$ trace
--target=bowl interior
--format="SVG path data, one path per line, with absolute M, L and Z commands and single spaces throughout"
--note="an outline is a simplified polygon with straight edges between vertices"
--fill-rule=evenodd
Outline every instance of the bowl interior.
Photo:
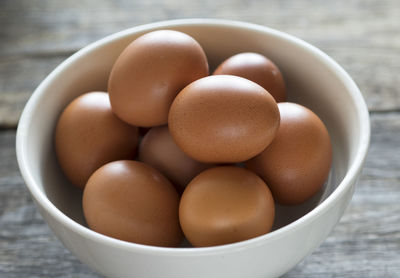
M 314 208 L 329 196 L 342 181 L 354 158 L 360 136 L 359 118 L 354 100 L 348 93 L 349 89 L 339 73 L 325 61 L 325 55 L 302 41 L 273 30 L 244 26 L 233 26 L 226 24 L 170 24 L 164 25 L 131 29 L 106 38 L 83 49 L 61 64 L 39 87 L 30 101 L 29 111 L 24 112 L 29 114 L 23 136 L 22 152 L 26 155 L 27 167 L 38 187 L 57 208 L 66 215 L 80 224 L 85 225 L 81 204 L 81 191 L 69 184 L 58 166 L 53 145 L 53 133 L 59 115 L 64 107 L 74 98 L 86 92 L 99 90 L 106 91 L 108 76 L 114 61 L 125 47 L 134 39 L 144 33 L 156 29 L 170 29 L 182 31 L 194 37 L 203 47 L 209 60 L 211 71 L 226 58 L 237 53 L 247 51 L 257 52 L 265 55 L 275 62 L 281 70 L 287 85 L 289 101 L 299 103 L 309 108 L 319 115 L 328 128 L 333 146 L 333 164 L 329 178 L 321 192 L 305 204 L 295 207 L 278 206 L 275 227 L 276 229 L 299 218 Z

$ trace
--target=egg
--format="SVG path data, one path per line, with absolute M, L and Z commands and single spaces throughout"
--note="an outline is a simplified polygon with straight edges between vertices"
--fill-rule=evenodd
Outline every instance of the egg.
M 245 52 L 234 55 L 227 59 L 217 67 L 213 74 L 216 75 L 222 74 L 240 76 L 255 82 L 267 90 L 274 98 L 278 102 L 282 102 L 286 100 L 286 90 L 283 77 L 278 67 L 269 59 L 261 54 L 250 52 Z
M 213 246 L 237 242 L 256 237 L 268 233 L 273 225 L 275 210 L 273 198 L 269 189 L 262 179 L 252 172 L 245 169 L 232 166 L 226 166 L 222 167 L 217 167 L 206 170 L 194 178 L 189 184 L 182 195 L 179 210 L 179 218 L 182 229 L 187 239 L 193 246 L 198 247 Z
M 144 127 L 163 125 L 167 123 L 170 105 L 180 90 L 193 81 L 208 75 L 208 64 L 206 56 L 202 48 L 195 39 L 181 32 L 169 30 L 159 30 L 142 35 L 126 47 L 120 55 L 113 66 L 108 80 L 108 89 L 113 110 L 118 117 L 129 124 Z
M 265 149 L 274 138 L 279 126 L 279 111 L 276 103 L 272 96 L 263 88 L 257 84 L 244 78 L 228 75 L 213 75 L 194 81 L 182 90 L 177 96 L 172 104 L 169 114 L 169 129 L 177 145 L 188 155 L 198 161 L 209 163 L 231 163 L 244 161 L 256 155 Z
M 167 126 L 152 127 L 144 137 L 139 147 L 139 160 L 150 165 L 159 171 L 172 181 L 173 184 L 177 186 L 178 191 L 182 192 L 191 179 L 204 170 L 214 166 L 196 161 L 187 155 L 177 146 L 170 133 Z
M 262 153 L 248 161 L 245 164 L 248 169 L 252 170 L 263 178 L 270 188 L 275 200 L 282 205 L 297 205 L 302 203 L 309 199 L 321 189 L 330 171 L 332 156 L 332 148 L 329 134 L 324 124 L 316 114 L 307 108 L 301 105 L 293 103 L 278 103 L 281 120 L 279 130 L 274 140 Z
M 178 218 L 179 196 L 172 184 L 160 173 L 153 168 L 141 162 L 125 160 L 110 162 L 97 170 L 90 178 L 84 190 L 82 203 L 84 215 L 89 227 L 96 232 L 121 240 L 148 245 L 170 247 L 178 246 L 181 242 L 183 237 Z
M 114 115 L 111 109 L 109 98 L 107 93 L 103 92 L 91 92 L 82 95 L 75 99 L 64 109 L 59 118 L 56 127 L 54 140 L 56 153 L 59 164 L 67 178 L 78 187 L 83 188 L 92 173 L 100 167 L 109 162 L 116 160 L 134 158 L 138 142 L 138 131 L 137 127 L 129 125 L 122 121 Z

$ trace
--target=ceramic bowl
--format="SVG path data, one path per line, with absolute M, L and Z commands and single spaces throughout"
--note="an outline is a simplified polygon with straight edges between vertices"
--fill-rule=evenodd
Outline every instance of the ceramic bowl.
M 19 166 L 23 177 L 42 216 L 65 246 L 83 262 L 98 272 L 109 277 L 161 277 L 165 278 L 228 277 L 274 277 L 284 274 L 321 244 L 341 217 L 351 198 L 369 146 L 370 128 L 368 111 L 361 93 L 351 78 L 336 62 L 312 45 L 285 33 L 262 26 L 241 22 L 206 19 L 187 19 L 161 22 L 135 27 L 109 36 L 85 47 L 67 59 L 48 75 L 35 91 L 25 107 L 18 126 L 16 147 Z M 168 248 L 148 246 L 121 241 L 97 233 L 87 228 L 83 217 L 81 203 L 81 191 L 70 185 L 63 175 L 57 163 L 53 143 L 53 135 L 57 119 L 61 111 L 72 99 L 85 92 L 96 90 L 106 90 L 108 76 L 113 63 L 121 52 L 132 40 L 145 33 L 157 29 L 170 29 L 182 31 L 194 37 L 203 47 L 208 57 L 211 70 L 227 57 L 240 52 L 249 51 L 261 53 L 273 60 L 281 70 L 286 81 L 289 101 L 296 102 L 306 106 L 318 114 L 328 128 L 333 145 L 333 164 L 329 178 L 320 194 L 300 207 L 278 207 L 274 230 L 268 234 L 237 243 L 213 247 L 199 248 L 182 247 L 178 248 Z

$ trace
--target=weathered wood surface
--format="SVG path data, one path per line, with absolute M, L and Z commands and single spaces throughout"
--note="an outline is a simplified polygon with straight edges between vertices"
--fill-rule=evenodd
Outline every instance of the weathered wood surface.
M 49 0 L 0 0 L 0 278 L 35 277 L 101 277 L 80 262 L 61 245 L 39 215 L 19 173 L 15 157 L 15 128 L 21 111 L 27 99 L 38 84 L 55 66 L 78 49 L 106 35 L 136 25 L 160 20 L 195 17 L 210 17 L 249 21 L 285 31 L 302 38 L 320 48 L 340 63 L 355 80 L 364 94 L 372 115 L 372 134 L 371 147 L 364 171 L 352 201 L 344 216 L 326 241 L 312 254 L 284 277 L 400 277 L 400 89 L 400 0 L 343 0 L 335 1 L 313 0 L 285 0 L 213 1 L 196 0 L 185 3 L 175 0 L 166 1 L 104 0 L 57 1 Z
M 153 0 L 146 1 L 102 0 L 64 1 L 42 0 L 0 0 L 0 93 L 0 127 L 14 127 L 26 100 L 43 78 L 66 57 L 85 45 L 111 33 L 140 24 L 161 20 L 194 17 L 207 17 L 240 20 L 261 24 L 284 31 L 304 39 L 320 48 L 335 59 L 346 69 L 359 85 L 371 110 L 395 110 L 399 108 L 400 66 L 400 2 L 396 0 L 348 0 L 332 1 L 316 0 L 310 1 L 282 0 L 266 1 L 262 0 L 242 1 L 232 1 L 228 0 L 214 1 L 195 0 L 183 5 L 182 1 L 174 0 L 169 1 Z
M 400 277 L 400 152 L 398 141 L 400 134 L 400 118 L 398 113 L 372 114 L 372 129 L 376 132 L 372 134 L 371 147 L 363 173 L 351 203 L 341 220 L 327 239 L 316 251 L 283 277 L 290 278 L 323 277 Z M 101 277 L 82 264 L 61 245 L 39 215 L 18 172 L 14 151 L 15 131 L 2 131 L 0 135 L 0 202 L 0 278 L 35 277 Z

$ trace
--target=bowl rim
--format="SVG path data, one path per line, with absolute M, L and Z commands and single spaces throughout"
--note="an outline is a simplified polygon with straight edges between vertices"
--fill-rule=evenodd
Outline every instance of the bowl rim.
M 16 135 L 16 151 L 19 168 L 27 187 L 38 205 L 54 218 L 58 222 L 74 232 L 79 234 L 83 237 L 102 244 L 144 254 L 178 256 L 193 256 L 217 254 L 232 252 L 236 252 L 244 248 L 255 247 L 283 237 L 315 221 L 318 216 L 323 214 L 331 208 L 343 196 L 360 173 L 368 151 L 370 140 L 370 123 L 368 109 L 364 99 L 358 87 L 345 70 L 336 62 L 326 54 L 312 45 L 294 36 L 262 25 L 246 22 L 221 19 L 201 18 L 193 18 L 189 19 L 180 19 L 161 21 L 137 26 L 109 35 L 86 46 L 69 57 L 54 69 L 38 86 L 28 101 L 20 117 Z M 29 169 L 29 163 L 25 152 L 28 136 L 27 132 L 35 107 L 39 104 L 47 86 L 62 70 L 74 61 L 96 49 L 111 43 L 131 34 L 161 28 L 173 28 L 183 26 L 191 26 L 226 27 L 268 34 L 289 41 L 310 52 L 314 55 L 340 78 L 354 102 L 360 126 L 360 138 L 353 162 L 343 179 L 337 187 L 327 198 L 311 211 L 295 221 L 270 233 L 240 242 L 217 246 L 192 248 L 176 247 L 163 247 L 151 246 L 128 242 L 112 238 L 93 231 L 69 218 L 54 205 L 39 188 Z

